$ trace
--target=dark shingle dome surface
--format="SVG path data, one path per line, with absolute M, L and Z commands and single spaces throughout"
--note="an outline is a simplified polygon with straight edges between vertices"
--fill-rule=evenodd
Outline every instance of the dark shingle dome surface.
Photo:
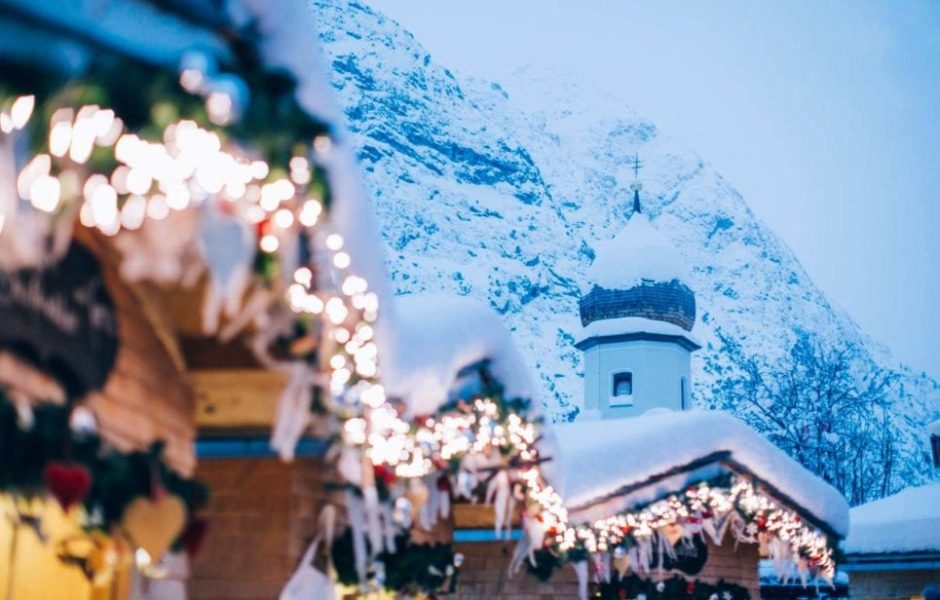
M 581 298 L 579 305 L 582 327 L 599 320 L 629 317 L 638 317 L 671 323 L 691 332 L 695 321 L 696 313 L 695 297 L 691 289 L 679 280 L 675 279 L 667 282 L 659 282 L 645 281 L 632 288 L 620 290 L 603 288 L 595 285 L 592 290 Z
M 625 318 L 640 318 L 672 324 L 686 331 L 692 331 L 696 315 L 695 295 L 684 282 L 689 274 L 685 262 L 670 240 L 657 229 L 646 214 L 639 212 L 639 200 L 635 194 L 633 213 L 623 228 L 614 238 L 596 242 L 596 257 L 588 270 L 587 285 L 583 288 L 579 306 L 582 325 L 586 327 L 596 321 Z

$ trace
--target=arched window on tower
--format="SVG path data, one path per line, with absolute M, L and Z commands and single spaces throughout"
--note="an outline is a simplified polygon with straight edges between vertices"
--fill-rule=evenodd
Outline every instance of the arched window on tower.
M 687 379 L 683 375 L 680 379 L 680 406 L 682 410 L 688 409 L 688 400 Z
M 613 375 L 612 390 L 612 396 L 619 401 L 623 401 L 628 404 L 632 401 L 633 387 L 633 378 L 631 372 L 618 372 Z

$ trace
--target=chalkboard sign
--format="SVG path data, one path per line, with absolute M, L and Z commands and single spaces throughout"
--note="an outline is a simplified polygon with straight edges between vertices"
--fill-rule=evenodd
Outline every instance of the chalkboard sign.
M 0 349 L 8 350 L 24 361 L 31 363 L 57 380 L 71 397 L 78 397 L 91 390 L 102 388 L 114 364 L 117 351 L 117 322 L 113 303 L 105 288 L 97 259 L 85 248 L 74 242 L 59 262 L 42 269 L 23 269 L 13 272 L 0 272 Z
M 696 575 L 703 569 L 708 557 L 708 545 L 700 536 L 694 536 L 689 540 L 679 540 L 673 548 L 674 552 L 674 558 L 664 554 L 663 559 L 663 569 L 679 571 L 689 575 Z M 659 557 L 655 550 L 651 563 L 651 567 L 659 568 Z

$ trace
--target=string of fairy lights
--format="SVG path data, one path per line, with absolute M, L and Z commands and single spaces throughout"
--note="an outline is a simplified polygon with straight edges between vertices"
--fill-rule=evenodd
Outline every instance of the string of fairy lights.
M 281 237 L 316 225 L 323 210 L 322 201 L 308 192 L 312 176 L 306 149 L 291 158 L 288 165 L 271 166 L 265 159 L 255 156 L 186 118 L 165 126 L 161 141 L 148 141 L 127 130 L 113 110 L 95 105 L 84 105 L 78 108 L 64 107 L 54 111 L 49 123 L 47 152 L 37 153 L 19 173 L 16 183 L 18 195 L 44 214 L 67 214 L 72 206 L 78 203 L 80 223 L 110 236 L 139 229 L 147 218 L 157 220 L 214 197 L 249 224 L 263 226 L 258 239 L 259 250 L 269 254 L 277 252 Z M 5 134 L 25 128 L 30 120 L 35 100 L 33 96 L 18 96 L 11 104 L 9 112 L 0 113 Z M 110 149 L 115 167 L 109 174 L 87 167 L 95 149 Z M 324 135 L 313 140 L 312 151 L 322 154 L 329 151 L 330 139 Z M 333 256 L 337 267 L 348 266 L 348 256 L 341 252 Z
M 700 523 L 704 518 L 719 521 L 736 514 L 744 525 L 734 534 L 753 541 L 764 535 L 781 540 L 814 570 L 826 576 L 835 572 L 828 540 L 747 480 L 738 477 L 729 488 L 702 484 L 642 508 L 588 524 L 572 525 L 561 498 L 542 476 L 538 446 L 539 424 L 528 419 L 524 410 L 496 397 L 484 396 L 446 405 L 438 414 L 413 420 L 403 416 L 408 412 L 388 398 L 380 380 L 378 348 L 374 328 L 379 315 L 379 299 L 365 278 L 357 275 L 344 239 L 321 216 L 328 207 L 315 183 L 316 160 L 331 153 L 333 140 L 325 133 L 295 147 L 288 160 L 281 161 L 240 145 L 220 130 L 240 117 L 241 104 L 236 94 L 226 94 L 208 86 L 206 73 L 190 65 L 178 74 L 181 87 L 203 99 L 208 125 L 189 118 L 170 119 L 160 130 L 159 139 L 147 139 L 129 130 L 114 110 L 94 103 L 60 107 L 48 119 L 43 151 L 34 154 L 16 176 L 18 197 L 51 219 L 74 217 L 108 237 L 142 228 L 148 218 L 158 221 L 212 199 L 256 230 L 257 253 L 272 257 L 292 238 L 310 235 L 326 252 L 296 266 L 282 287 L 267 278 L 297 317 L 316 320 L 320 333 L 316 349 L 329 394 L 328 409 L 340 417 L 343 444 L 362 449 L 373 467 L 389 468 L 400 479 L 417 479 L 436 474 L 455 478 L 468 456 L 484 457 L 495 470 L 505 470 L 523 495 L 527 513 L 540 524 L 545 548 L 563 557 L 582 549 L 589 554 L 621 552 L 629 542 L 657 537 L 667 527 Z M 0 133 L 14 135 L 28 127 L 36 107 L 36 97 L 21 94 L 0 105 Z M 0 233 L 7 215 L 0 213 Z
M 511 406 L 498 394 L 447 403 L 435 415 L 406 420 L 403 407 L 391 403 L 379 381 L 377 348 L 372 339 L 379 302 L 374 294 L 365 294 L 369 284 L 360 277 L 344 275 L 342 289 L 346 304 L 338 304 L 339 295 L 325 302 L 336 302 L 334 309 L 323 308 L 328 326 L 326 337 L 335 351 L 327 361 L 331 390 L 342 409 L 342 442 L 363 450 L 373 467 L 390 469 L 396 477 L 407 480 L 437 475 L 451 478 L 454 491 L 468 489 L 460 483 L 464 458 L 479 457 L 492 469 L 509 471 L 514 486 L 524 494 L 525 513 L 537 521 L 544 535 L 543 547 L 560 556 L 576 556 L 582 551 L 590 555 L 609 552 L 614 557 L 622 556 L 628 546 L 664 535 L 665 530 L 679 525 L 693 534 L 702 534 L 702 522 L 722 523 L 732 521 L 732 532 L 739 541 L 756 543 L 772 538 L 779 540 L 791 559 L 825 579 L 834 576 L 835 568 L 828 537 L 804 523 L 796 513 L 785 508 L 744 477 L 735 476 L 729 485 L 698 484 L 683 492 L 634 510 L 586 524 L 572 525 L 561 497 L 546 481 L 539 466 L 539 425 L 525 418 L 525 406 Z M 343 245 L 334 238 L 326 244 L 331 251 L 339 252 Z M 348 319 L 358 314 L 361 322 L 350 326 Z M 343 274 L 350 264 L 337 265 Z M 478 481 L 472 472 L 470 488 Z M 300 298 L 291 306 L 303 306 Z M 308 274 L 303 271 L 300 279 L 307 280 Z
M 835 567 L 828 538 L 802 521 L 796 513 L 783 507 L 749 480 L 736 475 L 730 485 L 698 484 L 681 493 L 650 504 L 642 508 L 585 524 L 571 525 L 562 497 L 545 480 L 539 467 L 538 426 L 517 412 L 508 411 L 498 398 L 482 397 L 445 406 L 441 413 L 410 423 L 399 416 L 399 411 L 385 402 L 384 393 L 376 392 L 365 413 L 345 420 L 343 436 L 346 443 L 365 448 L 373 465 L 391 467 L 400 478 L 421 478 L 437 471 L 447 474 L 446 465 L 470 456 L 500 457 L 495 465 L 512 473 L 513 479 L 524 491 L 527 514 L 536 519 L 545 535 L 543 546 L 560 556 L 573 555 L 582 550 L 591 555 L 608 552 L 616 557 L 633 543 L 653 540 L 670 527 L 683 526 L 694 534 L 702 533 L 702 522 L 723 523 L 732 519 L 733 533 L 738 540 L 756 543 L 774 537 L 782 542 L 792 558 L 824 578 L 832 578 Z M 379 384 L 371 384 L 370 390 L 382 390 Z

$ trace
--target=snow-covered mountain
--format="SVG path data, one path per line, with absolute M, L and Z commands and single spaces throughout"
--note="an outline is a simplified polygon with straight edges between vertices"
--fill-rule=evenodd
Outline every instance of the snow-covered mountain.
M 940 385 L 925 375 L 912 374 L 875 343 L 813 283 L 788 247 L 754 215 L 740 194 L 705 161 L 611 95 L 552 76 L 521 72 L 501 84 L 459 77 L 435 61 L 413 36 L 392 20 L 365 5 L 344 0 L 312 0 L 320 19 L 320 36 L 341 106 L 345 111 L 387 246 L 388 267 L 398 292 L 448 291 L 484 299 L 503 315 L 541 381 L 546 411 L 559 421 L 575 416 L 582 394 L 580 354 L 572 345 L 579 323 L 576 304 L 597 241 L 611 238 L 624 224 L 630 208 L 628 159 L 638 152 L 643 160 L 644 208 L 658 228 L 672 239 L 692 268 L 690 286 L 696 291 L 699 315 L 694 333 L 706 344 L 694 357 L 695 400 L 705 406 L 717 381 L 734 366 L 718 348 L 716 331 L 732 337 L 749 353 L 778 354 L 786 351 L 799 330 L 860 345 L 881 365 L 901 371 L 906 395 L 900 421 L 925 446 L 923 426 L 940 415 Z M 926 462 L 914 472 L 926 473 Z

